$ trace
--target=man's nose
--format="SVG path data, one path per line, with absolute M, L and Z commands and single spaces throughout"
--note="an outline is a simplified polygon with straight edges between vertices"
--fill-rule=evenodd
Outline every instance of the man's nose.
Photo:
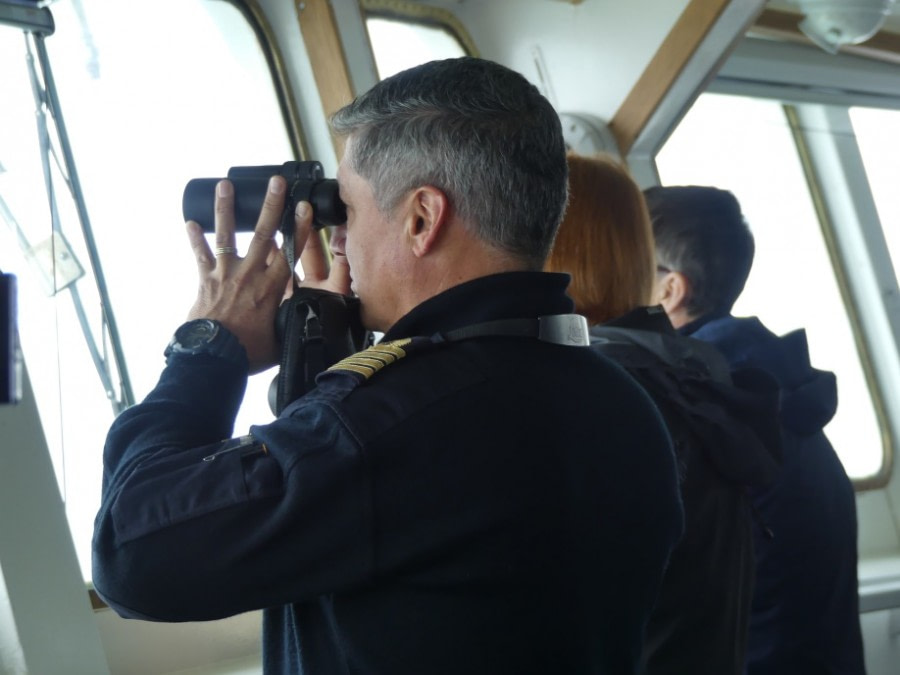
M 329 244 L 332 254 L 346 255 L 345 250 L 347 231 L 346 225 L 333 227 Z

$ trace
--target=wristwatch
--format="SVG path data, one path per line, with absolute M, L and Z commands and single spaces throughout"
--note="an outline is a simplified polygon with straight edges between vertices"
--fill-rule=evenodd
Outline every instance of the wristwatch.
M 173 354 L 207 354 L 223 358 L 236 364 L 241 363 L 245 364 L 247 360 L 246 353 L 236 336 L 224 327 L 220 322 L 209 319 L 195 319 L 182 324 L 176 331 L 164 354 L 167 359 Z

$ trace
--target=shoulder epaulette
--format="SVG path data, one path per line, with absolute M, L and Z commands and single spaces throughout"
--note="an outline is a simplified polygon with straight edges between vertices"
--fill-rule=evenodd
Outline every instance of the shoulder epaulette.
M 327 371 L 348 371 L 361 375 L 366 380 L 386 366 L 391 364 L 406 356 L 408 352 L 405 348 L 413 342 L 409 337 L 384 343 L 380 343 L 350 356 L 336 363 L 327 369 Z

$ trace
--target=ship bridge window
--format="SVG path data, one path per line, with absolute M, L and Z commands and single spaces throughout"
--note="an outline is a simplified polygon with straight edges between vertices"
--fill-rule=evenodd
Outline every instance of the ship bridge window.
M 72 176 L 64 161 L 64 144 L 48 107 L 33 96 L 32 74 L 44 88 L 36 39 L 11 26 L 0 26 L 0 165 L 0 270 L 17 275 L 19 288 L 19 329 L 23 352 L 83 573 L 89 579 L 92 522 L 100 501 L 103 439 L 116 413 L 133 400 L 140 400 L 153 387 L 164 365 L 163 351 L 175 328 L 183 322 L 196 294 L 196 266 L 187 241 L 180 208 L 183 189 L 189 178 L 224 175 L 230 166 L 278 163 L 297 156 L 281 94 L 270 65 L 275 57 L 262 42 L 263 31 L 243 4 L 205 0 L 161 0 L 153 3 L 65 0 L 51 5 L 56 31 L 43 39 L 76 172 Z M 272 373 L 252 380 L 237 429 L 271 417 L 265 395 Z M 70 190 L 78 178 L 96 258 L 87 243 Z
M 757 316 L 770 330 L 780 335 L 801 327 L 807 330 L 812 365 L 836 372 L 839 389 L 839 412 L 825 430 L 850 475 L 863 478 L 878 472 L 882 462 L 882 449 L 877 419 L 855 345 L 851 326 L 832 267 L 790 128 L 781 104 L 773 101 L 706 93 L 697 101 L 657 157 L 657 165 L 663 185 L 710 185 L 729 190 L 736 195 L 756 242 L 756 254 L 748 281 L 734 308 L 734 316 Z
M 468 55 L 477 56 L 477 49 L 462 24 L 448 11 L 419 4 L 389 0 L 363 0 L 362 4 L 368 33 L 379 77 L 383 79 L 411 67 L 433 60 L 459 57 Z
M 705 93 L 700 95 L 656 154 L 656 167 L 661 185 L 711 185 L 733 191 L 756 238 L 756 258 L 744 291 L 733 309 L 736 316 L 756 316 L 778 335 L 805 327 L 813 366 L 837 374 L 839 410 L 825 430 L 858 490 L 882 486 L 889 477 L 900 421 L 895 418 L 900 395 L 897 345 L 900 340 L 899 294 L 895 270 L 900 252 L 900 237 L 890 224 L 900 219 L 900 197 L 896 189 L 896 159 L 900 151 L 900 77 L 893 66 L 855 57 L 835 57 L 810 48 L 747 39 L 737 49 Z

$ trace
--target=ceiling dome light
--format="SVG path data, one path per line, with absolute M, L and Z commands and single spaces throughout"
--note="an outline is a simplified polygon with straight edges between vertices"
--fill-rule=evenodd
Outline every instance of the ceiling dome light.
M 799 25 L 800 30 L 821 48 L 833 54 L 843 45 L 861 43 L 876 33 L 883 24 L 895 0 L 794 0 L 806 16 Z

